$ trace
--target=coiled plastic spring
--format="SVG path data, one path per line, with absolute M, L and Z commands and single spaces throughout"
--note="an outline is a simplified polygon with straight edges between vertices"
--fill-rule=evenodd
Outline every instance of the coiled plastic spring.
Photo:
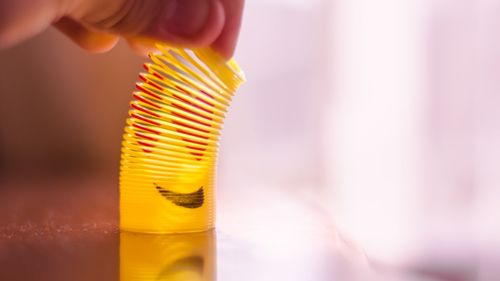
M 214 181 L 218 143 L 224 117 L 233 95 L 245 78 L 234 60 L 227 62 L 209 48 L 194 51 L 170 48 L 158 45 L 159 52 L 150 55 L 152 62 L 144 65 L 147 72 L 139 74 L 142 81 L 135 86 L 139 90 L 134 92 L 123 138 L 120 174 L 120 228 L 128 231 L 161 233 L 199 231 L 210 229 L 214 227 Z

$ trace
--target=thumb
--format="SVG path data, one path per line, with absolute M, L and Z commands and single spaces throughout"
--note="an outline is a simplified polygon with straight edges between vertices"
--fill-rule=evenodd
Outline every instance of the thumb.
M 67 15 L 91 30 L 121 35 L 134 45 L 139 45 L 143 42 L 160 41 L 173 45 L 188 47 L 203 47 L 211 45 L 219 36 L 224 26 L 224 6 L 217 0 L 110 0 L 106 1 L 100 0 L 77 0 Z

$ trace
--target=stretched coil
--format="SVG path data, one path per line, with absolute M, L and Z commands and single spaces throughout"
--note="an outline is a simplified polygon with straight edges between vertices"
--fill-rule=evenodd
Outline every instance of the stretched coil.
M 143 65 L 147 72 L 139 75 L 142 82 L 135 85 L 138 91 L 134 92 L 123 138 L 120 174 L 120 228 L 126 230 L 140 232 L 154 232 L 158 233 L 200 231 L 214 228 L 214 182 L 218 142 L 224 117 L 233 95 L 245 78 L 234 60 L 227 62 L 208 48 L 194 51 L 170 48 L 158 45 L 159 51 L 150 55 L 152 62 Z

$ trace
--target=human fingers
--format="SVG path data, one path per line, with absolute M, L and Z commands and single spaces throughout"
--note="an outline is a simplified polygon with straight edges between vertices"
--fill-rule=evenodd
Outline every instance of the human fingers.
M 195 48 L 209 46 L 218 38 L 224 27 L 224 7 L 220 0 L 110 0 L 106 1 L 98 0 L 72 0 L 77 2 L 68 12 L 69 16 L 83 25 L 93 30 L 100 30 L 107 33 L 114 33 L 124 36 L 134 46 L 140 46 L 141 42 L 154 40 L 167 43 L 171 45 Z
M 100 53 L 105 52 L 111 49 L 115 46 L 119 39 L 119 37 L 115 35 L 90 30 L 71 19 L 66 17 L 64 17 L 54 24 L 55 27 L 67 36 L 81 47 L 92 53 Z
M 213 44 L 212 43 L 213 48 L 227 58 L 229 58 L 233 55 L 236 45 L 240 29 L 242 18 L 244 4 L 244 0 L 220 0 L 223 6 L 224 6 L 225 18 L 224 26 L 219 36 Z

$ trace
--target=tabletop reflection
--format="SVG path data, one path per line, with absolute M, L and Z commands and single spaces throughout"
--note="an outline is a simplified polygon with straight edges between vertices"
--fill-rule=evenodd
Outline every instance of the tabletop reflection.
M 215 236 L 213 231 L 207 232 L 163 235 L 159 234 L 143 234 L 127 232 L 120 233 L 120 281 L 146 281 L 153 280 L 176 281 L 212 281 L 216 280 L 215 259 Z

